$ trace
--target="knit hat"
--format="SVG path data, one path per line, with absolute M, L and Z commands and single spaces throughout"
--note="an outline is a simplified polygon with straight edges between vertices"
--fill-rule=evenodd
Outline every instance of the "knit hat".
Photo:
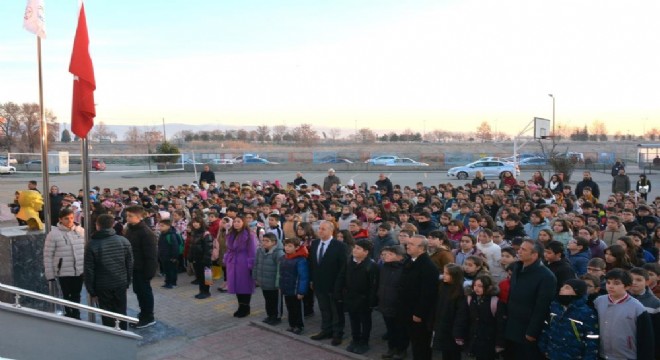
M 567 285 L 571 286 L 578 297 L 582 297 L 586 295 L 587 291 L 587 285 L 585 281 L 578 279 L 568 279 L 570 280 L 566 280 L 564 284 Z

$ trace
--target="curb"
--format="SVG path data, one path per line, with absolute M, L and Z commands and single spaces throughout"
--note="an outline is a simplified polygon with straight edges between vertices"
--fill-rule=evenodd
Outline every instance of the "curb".
M 308 336 L 296 335 L 262 323 L 255 321 L 250 321 L 249 324 L 258 328 L 272 332 L 306 344 L 324 349 L 346 357 L 347 358 L 359 360 L 367 360 L 371 358 L 364 356 L 348 352 L 342 348 L 334 346 L 317 341 L 311 340 Z

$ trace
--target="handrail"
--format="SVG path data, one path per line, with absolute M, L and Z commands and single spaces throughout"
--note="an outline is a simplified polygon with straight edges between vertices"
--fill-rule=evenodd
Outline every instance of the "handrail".
M 102 316 L 113 318 L 115 319 L 115 330 L 121 330 L 119 325 L 121 320 L 130 323 L 137 323 L 139 320 L 135 318 L 101 309 L 65 300 L 36 292 L 0 283 L 0 291 L 4 291 L 15 294 L 15 301 L 13 306 L 21 309 L 20 300 L 21 295 L 45 301 L 50 303 L 59 304 L 67 307 L 79 309 L 98 314 Z

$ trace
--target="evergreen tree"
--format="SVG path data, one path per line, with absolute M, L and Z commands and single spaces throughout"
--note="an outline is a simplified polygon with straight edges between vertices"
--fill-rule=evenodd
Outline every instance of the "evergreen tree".
M 67 143 L 71 142 L 71 134 L 68 129 L 64 129 L 62 132 L 61 137 L 61 142 L 63 143 Z

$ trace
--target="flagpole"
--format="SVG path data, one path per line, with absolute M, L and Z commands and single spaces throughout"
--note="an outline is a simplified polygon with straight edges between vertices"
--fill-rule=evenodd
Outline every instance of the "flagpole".
M 81 149 L 82 158 L 83 190 L 83 207 L 85 210 L 84 224 L 83 226 L 85 230 L 85 240 L 88 244 L 90 234 L 92 227 L 91 220 L 90 195 L 89 197 L 90 189 L 90 177 L 89 172 L 88 149 L 89 149 L 88 144 L 87 136 L 82 138 Z
M 38 67 L 39 87 L 40 126 L 41 144 L 41 150 L 42 164 L 41 168 L 42 172 L 42 177 L 44 212 L 45 233 L 48 234 L 51 229 L 51 215 L 49 178 L 48 155 L 48 132 L 44 106 L 43 95 L 42 57 L 41 54 L 41 37 L 37 36 Z

